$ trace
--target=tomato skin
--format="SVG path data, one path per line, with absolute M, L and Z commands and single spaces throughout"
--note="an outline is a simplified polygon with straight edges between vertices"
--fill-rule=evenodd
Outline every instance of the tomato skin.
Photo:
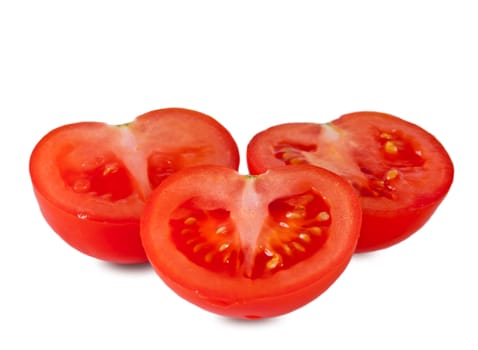
M 144 210 L 141 221 L 141 237 L 149 260 L 156 272 L 167 285 L 181 297 L 206 310 L 227 317 L 250 319 L 268 318 L 283 315 L 305 305 L 327 290 L 345 269 L 355 250 L 360 229 L 361 215 L 360 203 L 352 188 L 341 178 L 326 170 L 304 165 L 295 167 L 283 167 L 269 170 L 258 176 L 242 176 L 232 169 L 214 166 L 204 166 L 186 169 L 169 177 L 154 191 Z M 236 243 L 243 251 L 253 255 L 267 244 L 274 233 L 266 224 L 271 217 L 275 200 L 306 191 L 312 188 L 325 198 L 330 207 L 331 218 L 327 239 L 312 255 L 270 275 L 258 275 L 251 277 L 239 262 L 234 273 L 222 273 L 196 263 L 174 243 L 174 229 L 171 223 L 182 203 L 197 200 L 201 207 L 214 210 L 219 207 L 227 209 L 233 221 Z M 198 227 L 201 234 L 215 239 L 221 230 L 216 230 L 207 220 Z M 188 226 L 188 221 L 195 221 L 188 218 L 183 222 Z M 308 247 L 309 241 L 305 239 L 304 247 Z M 245 257 L 242 263 L 252 261 Z M 184 218 L 192 214 L 186 213 Z
M 392 213 L 384 211 L 380 212 L 364 210 L 362 222 L 362 233 L 356 249 L 356 253 L 364 253 L 387 248 L 392 246 L 408 238 L 426 224 L 440 204 L 443 200 L 437 200 L 428 205 Z
M 292 123 L 277 125 L 256 134 L 249 143 L 247 153 L 248 168 L 252 174 L 258 174 L 271 167 L 303 162 L 326 168 L 346 178 L 355 188 L 362 201 L 363 217 L 361 235 L 357 247 L 357 252 L 367 252 L 387 248 L 404 240 L 421 228 L 430 218 L 448 193 L 453 181 L 453 164 L 446 150 L 436 138 L 425 130 L 414 124 L 389 114 L 377 112 L 358 112 L 345 115 L 328 123 Z
M 128 124 L 110 125 L 98 122 L 82 122 L 61 126 L 49 132 L 37 143 L 30 157 L 30 172 L 34 193 L 44 218 L 56 233 L 70 245 L 81 252 L 96 258 L 116 263 L 130 264 L 148 262 L 139 235 L 139 219 L 145 203 L 154 187 L 170 174 L 183 168 L 200 164 L 217 164 L 238 169 L 239 155 L 236 143 L 229 132 L 213 118 L 196 111 L 179 108 L 166 108 L 145 113 Z
M 84 218 L 78 215 L 64 210 L 54 205 L 40 193 L 38 191 L 34 191 L 37 200 L 42 214 L 46 221 L 55 232 L 67 243 L 72 247 L 85 254 L 103 260 L 123 264 L 131 264 L 148 262 L 144 250 L 139 235 L 139 222 L 134 220 L 121 222 L 113 222 Z

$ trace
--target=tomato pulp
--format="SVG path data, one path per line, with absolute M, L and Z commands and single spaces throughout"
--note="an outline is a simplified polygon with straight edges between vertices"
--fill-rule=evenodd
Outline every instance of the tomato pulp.
M 360 229 L 361 215 L 360 203 L 352 188 L 345 180 L 329 171 L 308 165 L 272 169 L 258 176 L 244 176 L 229 168 L 214 166 L 189 168 L 174 174 L 158 186 L 145 207 L 141 221 L 141 235 L 147 256 L 159 276 L 179 295 L 200 307 L 224 316 L 251 319 L 277 316 L 294 310 L 308 303 L 327 289 L 342 273 L 354 253 Z
M 452 162 L 444 147 L 433 135 L 416 125 L 394 116 L 377 112 L 357 112 L 345 115 L 329 123 L 324 124 L 312 123 L 288 123 L 274 126 L 255 135 L 248 145 L 247 156 L 248 167 L 252 174 L 259 174 L 272 167 L 307 163 L 328 169 L 344 177 L 355 189 L 360 198 L 363 211 L 362 229 L 356 252 L 364 252 L 385 248 L 404 240 L 424 225 L 429 219 L 446 195 L 452 183 L 454 170 Z
M 183 168 L 204 164 L 217 164 L 237 169 L 239 162 L 237 145 L 228 131 L 214 119 L 200 112 L 177 108 L 167 108 L 146 113 L 127 124 L 113 125 L 97 122 L 83 122 L 62 126 L 51 131 L 40 140 L 32 152 L 30 160 L 30 173 L 34 191 L 43 215 L 51 227 L 69 244 L 83 253 L 104 260 L 121 263 L 138 263 L 147 261 L 139 234 L 139 219 L 146 201 L 155 187 L 171 174 Z

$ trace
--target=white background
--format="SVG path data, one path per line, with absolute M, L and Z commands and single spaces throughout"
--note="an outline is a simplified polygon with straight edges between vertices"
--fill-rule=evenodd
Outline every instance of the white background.
M 366 349 L 478 349 L 478 319 L 476 190 L 476 128 L 472 123 L 478 115 L 478 13 L 474 1 L 328 1 L 236 1 L 189 1 L 75 1 L 1 1 L 0 6 L 0 80 L 2 219 L 0 241 L 0 349 L 145 349 L 197 347 L 210 349 L 281 348 Z M 75 121 L 96 120 L 119 125 L 149 110 L 173 106 L 191 108 L 212 115 L 232 132 L 242 152 L 241 172 L 246 173 L 245 152 L 248 141 L 257 132 L 271 125 L 291 121 L 325 122 L 352 111 L 373 110 L 391 113 L 416 123 L 434 134 L 446 147 L 455 163 L 455 180 L 450 193 L 427 225 L 410 239 L 388 250 L 354 257 L 346 271 L 328 291 L 312 303 L 286 316 L 258 322 L 232 321 L 200 310 L 173 294 L 148 266 L 116 266 L 82 255 L 65 244 L 44 222 L 32 193 L 28 169 L 29 154 L 38 140 L 52 128 Z

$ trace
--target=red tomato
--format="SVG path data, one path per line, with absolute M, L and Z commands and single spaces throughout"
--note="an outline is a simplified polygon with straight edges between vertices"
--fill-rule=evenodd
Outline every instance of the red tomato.
M 229 317 L 253 319 L 277 316 L 291 311 L 311 301 L 327 289 L 341 274 L 354 252 L 360 230 L 361 214 L 360 203 L 351 186 L 339 176 L 320 168 L 305 165 L 296 167 L 281 167 L 257 176 L 241 176 L 233 169 L 215 166 L 206 166 L 187 169 L 172 175 L 154 191 L 144 210 L 141 222 L 141 235 L 147 256 L 157 273 L 178 295 L 207 310 Z
M 262 173 L 268 168 L 286 165 L 307 163 L 326 168 L 346 178 L 360 196 L 363 212 L 362 229 L 356 252 L 370 251 L 388 247 L 405 239 L 424 225 L 444 198 L 452 184 L 454 169 L 451 159 L 444 148 L 435 137 L 418 126 L 388 114 L 373 112 L 358 112 L 345 115 L 338 119 L 326 124 L 306 123 L 291 123 L 274 126 L 255 135 L 248 146 L 247 155 L 249 170 L 254 174 Z
M 235 142 L 227 130 L 214 119 L 196 111 L 175 108 L 150 111 L 136 118 L 133 122 L 121 125 L 112 125 L 96 122 L 83 122 L 62 126 L 53 130 L 41 139 L 32 152 L 30 163 L 30 173 L 35 194 L 44 217 L 53 229 L 69 244 L 85 254 L 104 260 L 121 263 L 137 263 L 147 261 L 139 235 L 139 219 L 145 203 L 151 192 L 166 177 L 182 168 L 204 164 L 217 164 L 237 169 L 239 160 L 238 150 Z

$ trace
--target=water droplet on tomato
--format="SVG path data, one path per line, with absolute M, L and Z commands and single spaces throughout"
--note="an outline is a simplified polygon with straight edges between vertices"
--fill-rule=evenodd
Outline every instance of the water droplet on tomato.
M 77 215 L 78 218 L 84 220 L 88 218 L 88 214 L 83 212 L 78 212 Z

